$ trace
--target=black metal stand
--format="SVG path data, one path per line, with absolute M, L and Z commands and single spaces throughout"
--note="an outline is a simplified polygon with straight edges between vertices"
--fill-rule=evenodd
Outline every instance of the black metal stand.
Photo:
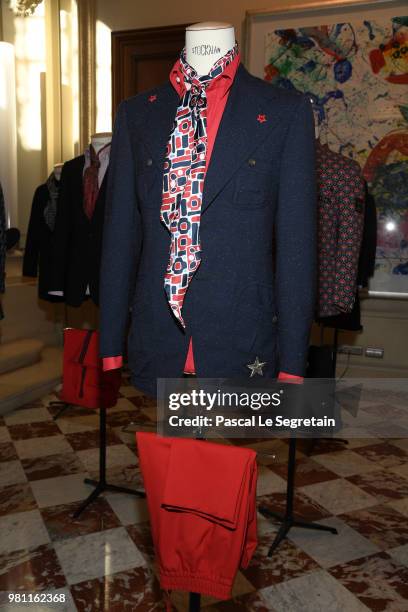
M 189 612 L 200 612 L 201 608 L 201 594 L 199 593 L 190 592 L 189 595 Z M 204 437 L 201 429 L 200 429 L 196 432 L 195 436 L 197 440 L 204 440 Z
M 57 400 L 49 402 L 49 406 L 60 406 L 60 408 L 57 413 L 52 417 L 54 421 L 58 419 L 66 410 L 72 406 L 72 404 L 67 403 L 63 401 Z
M 87 479 L 89 478 L 84 479 L 84 483 L 94 485 L 95 487 L 94 491 L 86 498 L 73 515 L 74 519 L 78 518 L 83 511 L 102 493 L 105 491 L 110 491 L 134 495 L 143 498 L 147 495 L 143 492 L 107 483 L 106 478 L 106 408 L 102 408 L 99 410 L 100 416 L 100 444 L 99 467 L 99 480 Z
M 268 552 L 268 557 L 271 557 L 281 541 L 285 538 L 292 527 L 296 527 L 327 532 L 334 534 L 338 533 L 336 529 L 331 527 L 312 522 L 308 522 L 295 519 L 293 514 L 294 498 L 295 471 L 296 463 L 296 438 L 291 437 L 289 441 L 289 452 L 287 478 L 286 507 L 284 514 L 276 513 L 264 507 L 259 508 L 260 513 L 266 517 L 275 519 L 282 523 Z
M 200 611 L 201 607 L 201 594 L 199 593 L 194 593 L 190 592 L 189 597 L 189 612 L 196 612 Z

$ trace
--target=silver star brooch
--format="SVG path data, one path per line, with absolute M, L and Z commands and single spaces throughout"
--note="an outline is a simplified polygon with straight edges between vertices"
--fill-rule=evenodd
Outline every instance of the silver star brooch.
M 266 366 L 267 362 L 260 362 L 259 358 L 257 355 L 253 364 L 248 364 L 246 367 L 251 370 L 250 378 L 257 374 L 261 376 L 263 376 L 263 367 Z

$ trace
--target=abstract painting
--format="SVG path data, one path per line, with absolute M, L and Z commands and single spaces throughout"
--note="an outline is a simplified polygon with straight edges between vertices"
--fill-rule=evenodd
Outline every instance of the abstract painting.
M 281 87 L 299 90 L 309 94 L 314 106 L 316 121 L 319 125 L 320 137 L 330 148 L 355 160 L 360 164 L 370 192 L 374 198 L 378 213 L 378 226 L 376 269 L 370 287 L 373 292 L 408 295 L 408 17 L 396 17 L 385 21 L 371 20 L 275 30 L 267 34 L 265 40 L 265 61 L 264 78 Z

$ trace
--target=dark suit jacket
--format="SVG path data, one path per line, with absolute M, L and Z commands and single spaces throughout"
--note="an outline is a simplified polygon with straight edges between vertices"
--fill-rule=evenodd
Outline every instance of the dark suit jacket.
M 32 204 L 23 261 L 23 275 L 31 277 L 38 277 L 38 294 L 40 298 L 52 302 L 62 302 L 63 298 L 48 294 L 53 284 L 53 262 L 52 239 L 53 233 L 47 224 L 44 217 L 44 210 L 48 203 L 49 199 L 49 193 L 46 183 L 38 187 L 35 192 Z
M 98 305 L 99 291 L 99 274 L 107 178 L 108 170 L 105 175 L 99 192 L 93 216 L 90 222 L 83 209 L 83 171 L 86 158 L 82 155 L 65 163 L 62 170 L 60 191 L 54 236 L 53 255 L 53 290 L 60 290 L 64 292 L 65 302 L 72 306 L 79 306 L 86 298 L 86 289 L 89 284 L 91 299 Z
M 252 76 L 241 65 L 235 77 L 219 129 L 205 181 L 201 222 L 202 262 L 188 289 L 183 306 L 186 333 L 179 327 L 168 306 L 163 284 L 169 253 L 170 235 L 160 221 L 163 166 L 166 148 L 179 100 L 170 83 L 123 102 L 119 108 L 113 137 L 104 234 L 101 275 L 101 356 L 122 355 L 129 305 L 133 310 L 128 350 L 134 385 L 154 395 L 157 377 L 178 377 L 182 375 L 190 336 L 193 337 L 196 372 L 201 377 L 248 377 L 251 371 L 246 367 L 257 357 L 267 363 L 263 374 L 274 377 L 278 366 L 283 372 L 304 375 L 309 333 L 315 303 L 316 213 L 314 135 L 312 110 L 308 99 L 300 94 L 276 88 Z M 274 236 L 276 243 L 276 258 L 272 255 Z M 258 115 L 265 115 L 266 121 L 260 123 Z M 158 96 L 153 102 L 148 102 L 151 94 Z

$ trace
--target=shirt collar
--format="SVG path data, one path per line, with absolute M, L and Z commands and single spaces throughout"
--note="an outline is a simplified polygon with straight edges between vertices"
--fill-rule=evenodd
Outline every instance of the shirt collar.
M 109 159 L 111 146 L 111 142 L 109 142 L 101 148 L 97 154 L 98 157 L 100 162 L 104 161 L 107 159 Z M 85 150 L 84 152 L 86 163 L 90 163 L 90 144 Z
M 240 54 L 238 53 L 234 59 L 225 69 L 220 76 L 212 81 L 208 87 L 207 91 L 218 90 L 220 97 L 223 97 L 229 90 L 232 84 L 240 62 Z M 171 70 L 169 77 L 170 81 L 180 98 L 183 96 L 186 90 L 183 75 L 180 64 L 180 59 L 178 59 Z

